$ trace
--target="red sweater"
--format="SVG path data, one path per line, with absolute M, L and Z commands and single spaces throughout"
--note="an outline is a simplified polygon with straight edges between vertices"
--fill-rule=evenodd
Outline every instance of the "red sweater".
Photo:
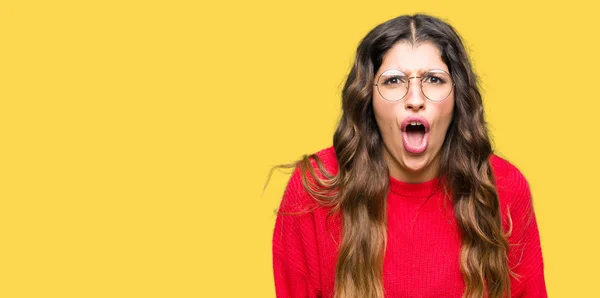
M 404 183 L 391 177 L 387 201 L 388 228 L 388 240 L 384 262 L 383 275 L 385 297 L 461 297 L 465 286 L 459 267 L 460 237 L 452 206 L 443 200 L 441 192 L 437 191 L 428 199 L 438 179 L 416 184 Z M 326 222 L 328 207 L 319 207 L 315 211 L 299 215 L 277 215 L 273 238 L 273 259 L 274 277 L 277 297 L 333 297 L 336 262 L 341 235 L 341 218 L 334 215 Z M 510 210 L 513 226 L 512 234 L 509 238 L 509 267 L 521 276 L 518 280 L 511 277 L 511 297 L 547 297 L 544 278 L 543 263 L 538 229 L 533 209 L 531 195 L 527 181 L 517 168 L 502 158 L 492 154 L 490 161 L 495 175 L 504 228 L 508 228 L 507 210 Z M 288 183 L 280 207 L 281 212 L 297 212 L 317 206 L 301 184 L 300 173 L 296 168 Z M 337 174 L 338 164 L 333 146 L 317 153 L 330 173 Z

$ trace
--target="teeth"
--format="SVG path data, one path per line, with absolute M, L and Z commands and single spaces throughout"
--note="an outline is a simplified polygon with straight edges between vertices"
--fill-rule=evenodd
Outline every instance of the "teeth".
M 413 122 L 410 123 L 410 125 L 415 126 L 419 124 L 419 123 L 413 121 Z

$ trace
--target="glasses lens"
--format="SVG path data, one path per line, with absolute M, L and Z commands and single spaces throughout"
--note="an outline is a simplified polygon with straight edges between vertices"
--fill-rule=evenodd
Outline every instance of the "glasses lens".
M 403 98 L 406 93 L 407 93 L 409 81 L 407 76 L 399 70 L 388 70 L 381 74 L 379 78 L 377 87 L 382 97 L 390 101 L 397 101 Z
M 442 70 L 434 70 L 428 72 L 424 74 L 422 81 L 422 89 L 425 96 L 429 99 L 433 101 L 439 101 L 443 100 L 448 97 L 453 87 L 451 78 L 449 74 Z

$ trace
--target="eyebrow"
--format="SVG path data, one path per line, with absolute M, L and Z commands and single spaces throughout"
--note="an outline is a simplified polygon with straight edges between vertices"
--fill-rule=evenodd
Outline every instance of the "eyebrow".
M 434 67 L 433 68 L 421 69 L 417 69 L 415 72 L 417 76 L 422 75 L 426 72 L 428 71 L 435 70 L 440 70 L 444 71 L 449 72 L 449 71 L 442 68 Z M 400 67 L 395 67 L 397 68 L 390 68 L 383 70 L 383 72 L 382 73 L 388 70 L 394 70 L 392 69 L 399 70 L 403 73 L 409 76 L 414 75 L 412 72 L 406 69 L 404 69 Z

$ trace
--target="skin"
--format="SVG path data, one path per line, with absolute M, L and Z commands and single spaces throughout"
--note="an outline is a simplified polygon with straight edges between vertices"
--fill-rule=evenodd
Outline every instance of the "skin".
M 440 102 L 432 102 L 423 95 L 420 88 L 420 81 L 416 79 L 411 79 L 408 93 L 401 101 L 391 102 L 386 100 L 374 89 L 372 102 L 377 124 L 383 138 L 383 154 L 392 177 L 400 181 L 411 183 L 421 183 L 434 179 L 437 175 L 439 160 L 439 154 L 452 118 L 454 106 L 454 90 L 447 98 Z M 374 84 L 381 73 L 389 69 L 399 69 L 409 76 L 420 75 L 431 69 L 441 69 L 449 72 L 447 65 L 441 60 L 441 52 L 435 44 L 428 42 L 412 45 L 406 42 L 399 42 L 390 49 L 384 56 L 383 61 L 374 78 Z M 428 148 L 422 153 L 418 154 L 410 153 L 405 149 L 402 138 L 401 123 L 409 115 L 418 115 L 424 117 L 430 123 L 429 140 Z

